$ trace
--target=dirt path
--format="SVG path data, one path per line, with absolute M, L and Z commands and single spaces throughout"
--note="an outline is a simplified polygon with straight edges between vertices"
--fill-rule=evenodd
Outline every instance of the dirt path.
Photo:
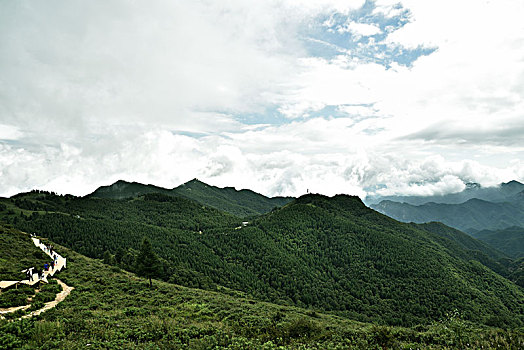
M 44 243 L 39 239 L 35 237 L 31 237 L 34 244 L 48 255 L 56 260 L 54 268 L 44 272 L 44 277 L 39 281 L 43 281 L 47 283 L 47 277 L 53 275 L 66 267 L 66 258 L 64 258 L 54 251 L 52 253 Z M 74 288 L 69 286 L 57 279 L 58 284 L 62 286 L 62 291 L 56 295 L 55 300 L 45 303 L 44 307 L 38 310 L 36 310 L 26 315 L 22 316 L 22 318 L 27 318 L 38 315 L 54 307 L 66 298 Z M 8 308 L 0 308 L 0 319 L 4 319 L 4 314 L 12 313 L 21 310 L 25 310 L 30 308 L 31 304 L 26 305 Z M 36 276 L 38 275 L 33 273 L 33 281 L 26 280 L 18 281 L 10 281 L 17 283 L 32 285 L 36 284 L 39 280 Z
M 48 310 L 53 308 L 67 297 L 74 288 L 75 287 L 70 287 L 61 281 L 57 279 L 58 284 L 62 286 L 62 291 L 56 295 L 55 300 L 45 303 L 44 307 L 38 310 L 36 310 L 32 312 L 27 315 L 22 316 L 22 318 L 27 318 L 31 317 L 36 316 Z
M 39 315 L 44 312 L 55 307 L 67 297 L 74 288 L 67 285 L 61 281 L 57 279 L 58 284 L 62 287 L 62 291 L 57 294 L 54 300 L 49 302 L 45 303 L 43 307 L 19 318 L 19 320 L 23 318 L 28 318 Z M 25 305 L 23 306 L 13 307 L 9 308 L 1 309 L 0 308 L 0 319 L 6 318 L 3 316 L 1 316 L 3 314 L 14 312 L 21 309 L 23 310 L 27 309 L 32 305 Z
M 10 313 L 15 312 L 21 309 L 24 310 L 30 307 L 32 305 L 24 305 L 20 306 L 7 308 L 0 308 L 0 315 Z M 2 317 L 1 315 L 0 317 Z

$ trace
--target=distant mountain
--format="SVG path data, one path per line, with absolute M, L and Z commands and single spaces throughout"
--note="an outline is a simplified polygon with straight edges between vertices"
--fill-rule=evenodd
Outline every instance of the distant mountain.
M 487 324 L 518 327 L 524 325 L 524 291 L 503 276 L 510 274 L 498 259 L 499 253 L 440 224 L 419 226 L 401 223 L 366 207 L 359 198 L 343 195 L 328 197 L 310 194 L 299 198 L 278 209 L 253 219 L 244 227 L 238 218 L 183 198 L 150 193 L 124 200 L 96 198 L 67 198 L 46 194 L 18 198 L 25 208 L 39 208 L 39 202 L 48 205 L 47 212 L 14 207 L 15 203 L 8 200 L 0 218 L 9 224 L 29 232 L 35 232 L 92 257 L 101 259 L 106 252 L 114 257 L 119 266 L 133 270 L 139 244 L 144 236 L 148 236 L 163 264 L 160 278 L 189 286 L 210 289 L 220 285 L 242 291 L 263 300 L 327 310 L 358 320 L 407 325 L 432 322 L 443 318 L 448 312 L 457 309 L 464 319 Z
M 129 182 L 122 180 L 120 180 L 108 186 L 102 186 L 97 189 L 86 197 L 93 197 L 113 199 L 122 199 L 135 197 L 146 194 L 151 193 L 162 193 L 168 195 L 172 195 L 172 190 L 164 188 L 149 184 L 147 185 L 135 182 Z
M 423 196 L 371 196 L 365 199 L 366 204 L 371 205 L 375 205 L 382 201 L 387 200 L 395 202 L 406 203 L 414 205 L 421 205 L 427 203 L 431 203 L 458 204 L 463 203 L 471 199 L 479 199 L 492 202 L 504 202 L 513 199 L 518 194 L 524 190 L 524 184 L 517 181 L 512 181 L 493 187 L 483 187 L 479 184 L 475 183 L 470 183 L 466 184 L 466 188 L 461 192 L 443 195 Z
M 524 197 L 517 193 L 508 198 L 508 202 L 491 202 L 479 199 L 472 199 L 460 204 L 445 204 L 432 202 L 421 205 L 414 205 L 406 203 L 402 203 L 385 200 L 370 207 L 395 219 L 405 222 L 426 223 L 424 222 L 438 221 L 462 231 L 480 230 L 487 229 L 501 229 L 512 226 L 524 226 Z
M 269 198 L 250 190 L 237 190 L 232 187 L 220 188 L 206 184 L 196 179 L 194 179 L 173 189 L 168 189 L 152 185 L 146 185 L 134 182 L 119 181 L 109 186 L 102 186 L 89 195 L 89 197 L 120 199 L 131 198 L 150 193 L 161 193 L 165 195 L 177 197 L 182 197 L 196 201 L 200 203 L 232 214 L 241 217 L 245 217 L 267 213 L 276 207 L 283 206 L 294 199 L 290 197 L 277 197 Z
M 220 188 L 206 184 L 196 179 L 194 179 L 173 189 L 174 194 L 196 201 L 233 214 L 242 217 L 264 214 L 270 211 L 276 207 L 280 207 L 292 201 L 295 198 L 289 197 L 276 197 L 270 198 L 247 189 L 237 190 L 231 187 Z
M 497 230 L 484 230 L 472 233 L 472 236 L 487 243 L 514 258 L 519 258 L 524 257 L 524 228 L 515 226 Z

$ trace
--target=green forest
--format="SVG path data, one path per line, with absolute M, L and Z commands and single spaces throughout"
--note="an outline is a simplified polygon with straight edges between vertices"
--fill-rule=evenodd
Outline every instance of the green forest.
M 31 303 L 31 309 L 6 315 L 6 319 L 0 319 L 0 349 L 199 349 L 228 349 L 232 350 L 257 349 L 316 349 L 320 350 L 343 349 L 489 349 L 520 349 L 524 343 L 523 329 L 505 329 L 480 325 L 466 320 L 459 310 L 451 310 L 435 321 L 409 328 L 360 322 L 311 308 L 304 308 L 258 301 L 241 292 L 220 286 L 214 291 L 195 289 L 155 280 L 151 289 L 148 280 L 104 263 L 99 259 L 91 259 L 55 243 L 58 252 L 68 259 L 68 267 L 55 276 L 74 289 L 69 296 L 52 309 L 32 318 L 18 319 L 53 298 L 60 290 L 55 279 L 43 287 Z M 39 251 L 30 241 L 29 235 L 10 228 L 1 228 L 0 251 L 11 250 L 13 241 L 21 243 L 18 251 L 29 257 Z M 18 289 L 17 293 L 22 305 L 25 297 L 34 294 L 34 290 Z M 14 263 L 16 258 L 11 256 L 5 263 Z M 12 293 L 0 293 L 0 300 Z
M 400 223 L 368 208 L 356 197 L 342 195 L 333 197 L 306 195 L 268 213 L 251 218 L 247 226 L 242 223 L 244 219 L 188 199 L 157 193 L 149 193 L 125 199 L 61 196 L 39 190 L 2 200 L 5 209 L 0 214 L 4 223 L 28 232 L 35 232 L 88 257 L 99 259 L 116 268 L 137 272 L 137 260 L 141 243 L 146 236 L 160 259 L 154 277 L 171 283 L 214 291 L 224 287 L 238 291 L 252 298 L 282 305 L 310 308 L 355 320 L 393 326 L 413 326 L 438 321 L 456 309 L 464 320 L 484 325 L 508 328 L 522 327 L 524 320 L 523 289 L 508 279 L 515 275 L 515 262 L 504 254 L 443 225 L 417 225 Z

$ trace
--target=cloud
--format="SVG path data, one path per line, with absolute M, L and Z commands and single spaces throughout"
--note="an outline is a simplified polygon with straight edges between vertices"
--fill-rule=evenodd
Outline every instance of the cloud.
M 252 189 L 268 195 L 299 195 L 308 190 L 329 194 L 348 193 L 363 195 L 367 192 L 396 193 L 441 193 L 461 189 L 461 183 L 474 181 L 486 185 L 514 179 L 524 181 L 524 152 L 522 143 L 524 99 L 524 44 L 523 4 L 513 1 L 484 2 L 356 1 L 198 1 L 116 2 L 74 0 L 66 2 L 0 2 L 0 194 L 9 195 L 35 187 L 83 195 L 120 178 L 171 187 L 196 177 L 215 185 Z M 343 31 L 331 30 L 342 24 Z
M 516 146 L 524 150 L 524 139 L 520 136 L 524 135 L 524 122 L 515 122 L 511 120 L 507 123 L 501 122 L 497 125 L 489 125 L 485 127 L 481 125 L 482 123 L 467 124 L 450 121 L 444 125 L 440 124 L 433 125 L 417 132 L 404 136 L 403 139 L 423 140 L 428 142 L 439 143 L 447 142 L 455 145 L 468 144 L 473 145 L 486 144 L 490 144 L 502 146 Z
M 17 126 L 10 125 L 0 124 L 0 140 L 16 140 L 24 136 L 23 135 L 23 134 Z
M 345 27 L 340 28 L 339 31 L 342 32 L 346 31 L 361 36 L 370 36 L 375 35 L 381 33 L 381 29 L 376 25 L 364 23 L 350 22 L 348 23 L 347 23 Z

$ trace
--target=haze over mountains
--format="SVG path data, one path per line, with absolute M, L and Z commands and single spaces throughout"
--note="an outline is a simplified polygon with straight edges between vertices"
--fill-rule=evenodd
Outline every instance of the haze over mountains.
M 441 195 L 423 196 L 380 196 L 376 195 L 372 196 L 368 196 L 365 200 L 366 204 L 371 205 L 371 206 L 377 204 L 382 201 L 387 200 L 415 205 L 419 205 L 431 202 L 435 203 L 452 204 L 458 204 L 463 203 L 471 199 L 479 199 L 492 202 L 503 202 L 513 198 L 524 190 L 524 184 L 514 180 L 506 183 L 502 183 L 494 187 L 483 187 L 479 184 L 475 183 L 467 183 L 464 190 L 459 192 Z

